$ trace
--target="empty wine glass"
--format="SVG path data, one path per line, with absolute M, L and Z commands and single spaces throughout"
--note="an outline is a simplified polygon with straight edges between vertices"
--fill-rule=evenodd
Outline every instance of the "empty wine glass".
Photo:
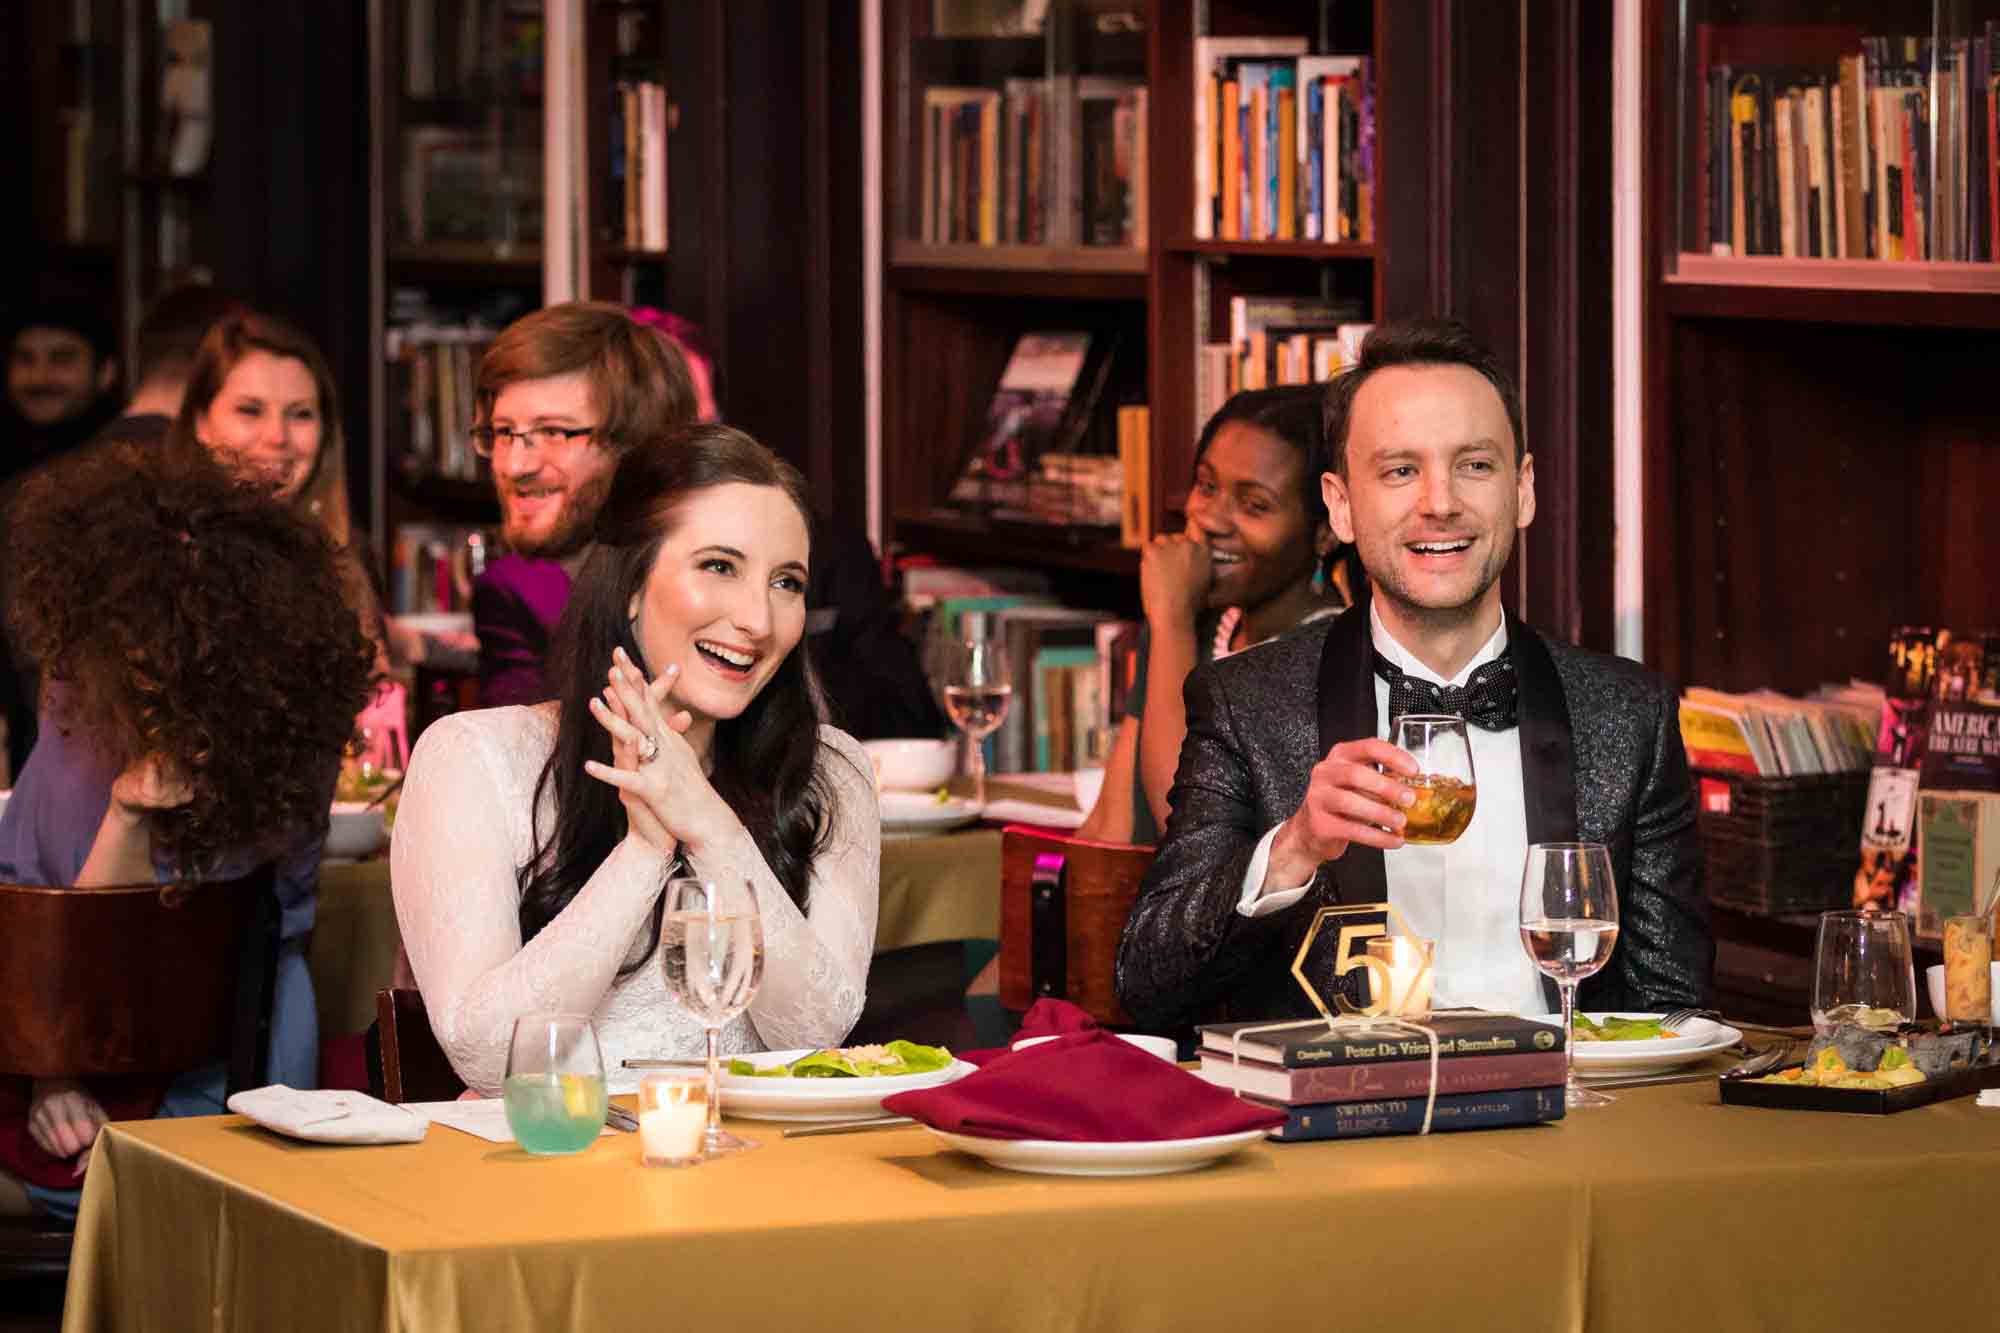
M 986 802 L 986 766 L 982 742 L 1002 724 L 1011 701 L 1012 686 L 1004 641 L 997 638 L 970 638 L 954 643 L 945 663 L 944 702 L 951 720 L 969 738 L 976 804 L 983 809 Z
M 1416 792 L 1416 801 L 1405 811 L 1407 821 L 1402 831 L 1406 843 L 1418 845 L 1453 844 L 1469 825 L 1475 812 L 1477 791 L 1471 751 L 1464 719 L 1449 715 L 1406 714 L 1398 718 L 1391 741 L 1412 756 L 1420 769 L 1415 776 L 1396 775 Z
M 1539 969 L 1556 981 L 1561 994 L 1565 1032 L 1565 1103 L 1571 1109 L 1609 1104 L 1614 1098 L 1578 1087 L 1574 1071 L 1574 993 L 1579 980 L 1600 970 L 1611 957 L 1618 932 L 1618 905 L 1609 850 L 1600 843 L 1549 843 L 1531 845 L 1527 852 L 1520 899 L 1520 929 L 1524 946 Z
M 754 889 L 747 881 L 711 881 L 693 877 L 674 877 L 666 885 L 660 944 L 668 993 L 704 1024 L 707 1049 L 707 1123 L 703 1143 L 705 1157 L 753 1149 L 758 1144 L 722 1130 L 719 1113 L 719 1036 L 721 1027 L 747 1007 L 761 979 L 764 951 L 761 921 Z
M 1816 940 L 1811 1015 L 1816 1032 L 1828 1036 L 1843 1023 L 1882 1029 L 1915 1019 L 1917 1009 L 1909 918 L 1901 912 L 1865 911 L 1829 911 L 1821 915 Z
M 516 1019 L 510 1043 L 503 1092 L 505 1116 L 519 1146 L 534 1155 L 565 1155 L 583 1150 L 597 1138 L 605 1123 L 608 1101 L 600 1048 L 589 1018 L 578 1015 L 535 1013 Z

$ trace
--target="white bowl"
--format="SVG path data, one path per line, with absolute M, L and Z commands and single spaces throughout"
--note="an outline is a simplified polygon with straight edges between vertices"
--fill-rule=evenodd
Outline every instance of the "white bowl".
M 383 809 L 379 806 L 371 808 L 360 802 L 337 802 L 332 805 L 328 830 L 322 853 L 326 858 L 361 859 L 373 855 L 387 845 L 388 838 Z
M 1105 780 L 1105 769 L 1100 766 L 1077 769 L 1074 774 L 1075 801 L 1079 809 L 1088 814 L 1094 810 L 1101 795 Z
M 1176 1063 L 1177 1047 L 1173 1039 L 1143 1034 L 1113 1033 L 1120 1039 L 1146 1052 L 1170 1063 Z M 1019 1051 L 1048 1042 L 1057 1040 L 1059 1036 L 1072 1034 L 1057 1034 L 1019 1039 L 1012 1044 L 1011 1050 Z
M 873 763 L 880 786 L 887 790 L 934 791 L 948 782 L 955 772 L 957 761 L 957 743 L 950 739 L 874 739 L 863 744 Z

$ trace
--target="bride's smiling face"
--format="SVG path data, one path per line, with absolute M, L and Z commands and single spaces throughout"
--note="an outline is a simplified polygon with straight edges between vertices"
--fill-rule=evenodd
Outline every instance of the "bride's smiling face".
M 648 675 L 656 678 L 671 665 L 679 670 L 669 698 L 694 716 L 689 738 L 704 753 L 715 722 L 741 715 L 797 646 L 803 634 L 810 540 L 805 518 L 789 495 L 779 487 L 730 482 L 695 492 L 679 505 L 644 585 L 628 607 Z

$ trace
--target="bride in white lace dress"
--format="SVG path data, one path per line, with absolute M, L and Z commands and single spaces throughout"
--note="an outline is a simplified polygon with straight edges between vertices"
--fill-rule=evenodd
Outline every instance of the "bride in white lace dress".
M 626 1057 L 695 1056 L 706 1050 L 701 1026 L 667 996 L 658 954 L 661 890 L 678 858 L 703 877 L 748 879 L 756 888 L 766 939 L 765 975 L 749 1010 L 722 1029 L 724 1052 L 837 1045 L 861 1013 L 878 908 L 879 820 L 869 762 L 851 737 L 819 722 L 818 698 L 801 653 L 809 540 L 802 478 L 762 446 L 726 426 L 692 426 L 669 446 L 637 446 L 621 459 L 554 646 L 555 703 L 452 714 L 429 727 L 412 756 L 395 827 L 391 869 L 401 934 L 436 1035 L 462 1080 L 484 1094 L 500 1089 L 513 1020 L 528 1011 L 591 1014 L 614 1091 L 631 1090 L 637 1076 L 621 1067 Z

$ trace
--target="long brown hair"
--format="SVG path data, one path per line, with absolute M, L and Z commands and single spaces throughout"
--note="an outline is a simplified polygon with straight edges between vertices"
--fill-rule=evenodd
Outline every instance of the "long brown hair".
M 627 830 L 617 790 L 584 774 L 585 759 L 611 763 L 609 739 L 588 709 L 617 646 L 650 673 L 629 614 L 686 502 L 700 492 L 733 482 L 778 488 L 792 500 L 810 529 L 810 511 L 803 479 L 795 469 L 745 433 L 719 424 L 702 422 L 663 439 L 641 441 L 622 456 L 606 500 L 597 514 L 592 543 L 554 638 L 551 666 L 560 710 L 556 743 L 538 780 L 533 807 L 539 812 L 544 792 L 554 792 L 554 826 L 545 832 L 536 824 L 533 853 L 518 874 L 522 936 L 529 940 L 567 906 Z M 824 704 L 802 646 L 796 646 L 740 715 L 716 723 L 710 778 L 716 792 L 737 814 L 786 893 L 804 910 L 813 860 L 830 834 L 832 796 L 818 769 Z M 650 957 L 659 927 L 657 904 L 646 956 Z
M 196 423 L 218 396 L 229 374 L 244 357 L 257 350 L 273 356 L 298 360 L 307 367 L 315 383 L 321 427 L 320 445 L 312 473 L 291 506 L 325 530 L 337 548 L 349 547 L 352 525 L 345 479 L 345 448 L 335 388 L 326 361 L 314 341 L 291 324 L 273 315 L 241 309 L 217 321 L 203 338 L 189 375 L 181 410 L 168 435 L 168 448 L 175 451 L 206 450 L 196 435 Z

